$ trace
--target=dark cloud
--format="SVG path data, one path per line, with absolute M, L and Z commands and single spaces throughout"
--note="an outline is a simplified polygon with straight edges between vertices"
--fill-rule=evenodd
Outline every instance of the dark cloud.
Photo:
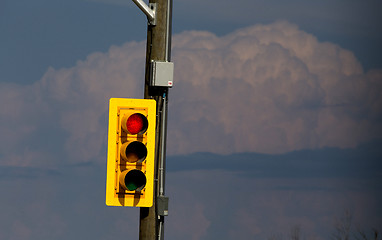
M 326 239 L 334 230 L 335 218 L 340 216 L 347 208 L 353 215 L 354 224 L 362 229 L 381 228 L 380 202 L 382 197 L 379 190 L 381 186 L 381 150 L 379 141 L 362 146 L 357 149 L 326 149 L 294 152 L 278 155 L 268 155 L 252 153 L 236 154 L 225 156 L 208 153 L 202 153 L 172 157 L 167 160 L 166 194 L 170 197 L 169 208 L 169 215 L 166 219 L 165 232 L 166 239 L 232 239 L 236 236 L 244 239 L 255 238 L 265 239 L 278 234 L 288 234 L 291 228 L 297 225 L 308 239 Z M 0 220 L 0 235 L 2 239 L 22 239 L 26 240 L 45 239 L 108 239 L 125 238 L 134 239 L 138 237 L 139 210 L 134 208 L 109 207 L 105 206 L 105 184 L 106 164 L 83 164 L 72 166 L 61 166 L 54 170 L 47 169 L 0 167 L 0 187 L 7 190 L 0 200 L 0 209 L 3 216 Z
M 177 155 L 168 157 L 168 171 L 215 170 L 231 171 L 241 175 L 247 175 L 253 178 L 350 178 L 371 178 L 378 179 L 382 166 L 380 159 L 382 152 L 380 148 L 382 141 L 378 140 L 352 149 L 327 148 L 314 150 L 301 150 L 278 155 L 251 153 L 241 153 L 226 155 L 220 155 L 209 153 L 195 153 L 187 155 Z

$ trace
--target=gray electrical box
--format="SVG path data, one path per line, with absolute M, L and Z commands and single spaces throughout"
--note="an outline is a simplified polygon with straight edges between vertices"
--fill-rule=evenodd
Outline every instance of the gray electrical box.
M 157 196 L 157 211 L 158 215 L 163 216 L 168 216 L 168 206 L 169 198 L 164 196 Z
M 173 85 L 174 65 L 172 62 L 168 62 L 152 61 L 151 64 L 151 86 L 166 87 L 172 87 Z

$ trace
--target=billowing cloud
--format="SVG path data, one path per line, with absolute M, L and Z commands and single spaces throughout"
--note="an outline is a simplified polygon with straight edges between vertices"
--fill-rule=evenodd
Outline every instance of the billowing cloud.
M 270 25 L 259 25 L 239 30 L 227 36 L 219 37 L 207 32 L 187 32 L 174 38 L 174 61 L 176 65 L 175 85 L 170 112 L 175 126 L 170 125 L 170 152 L 173 148 L 178 153 L 198 151 L 229 152 L 252 151 L 273 153 L 305 148 L 315 148 L 327 146 L 352 147 L 363 141 L 382 136 L 380 121 L 382 72 L 377 70 L 364 73 L 361 65 L 351 52 L 331 43 L 320 43 L 315 37 L 300 30 L 294 25 L 284 22 L 278 22 Z
M 318 148 L 327 146 L 350 147 L 381 136 L 382 69 L 364 72 L 361 65 L 352 52 L 328 42 L 320 42 L 312 35 L 300 30 L 297 26 L 286 22 L 277 22 L 269 25 L 258 25 L 238 30 L 228 35 L 220 37 L 208 32 L 190 31 L 175 35 L 173 41 L 173 60 L 175 64 L 175 86 L 170 92 L 168 148 L 169 154 L 181 154 L 200 151 L 223 153 L 250 151 L 269 153 L 277 153 L 306 148 Z M 71 163 L 94 161 L 105 161 L 108 99 L 112 97 L 142 98 L 143 92 L 145 45 L 145 41 L 127 43 L 122 46 L 112 46 L 107 53 L 92 53 L 86 60 L 80 61 L 72 68 L 58 69 L 49 68 L 41 80 L 29 86 L 2 84 L 0 98 L 2 105 L 0 120 L 2 165 L 25 165 L 54 164 L 60 161 Z
M 138 98 L 143 95 L 143 88 L 142 81 L 144 74 L 144 44 L 132 42 L 120 47 L 111 47 L 107 53 L 93 53 L 84 61 L 78 61 L 75 67 L 56 70 L 51 67 L 39 81 L 30 86 L 23 86 L 3 84 L 0 96 L 3 110 L 0 114 L 1 128 L 2 165 L 27 165 L 56 164 L 58 160 L 70 163 L 86 162 L 97 158 L 102 159 L 106 140 L 108 98 L 113 97 L 127 97 Z M 50 156 L 39 157 L 44 154 Z

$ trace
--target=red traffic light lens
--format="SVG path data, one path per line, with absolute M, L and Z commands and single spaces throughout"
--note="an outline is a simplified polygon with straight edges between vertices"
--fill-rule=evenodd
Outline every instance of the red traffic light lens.
M 133 114 L 127 119 L 126 124 L 127 131 L 131 134 L 142 134 L 147 130 L 148 124 L 146 117 L 139 113 L 134 113 L 136 114 Z

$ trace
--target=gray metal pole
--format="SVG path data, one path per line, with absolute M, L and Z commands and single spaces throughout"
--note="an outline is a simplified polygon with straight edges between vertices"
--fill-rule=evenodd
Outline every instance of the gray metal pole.
M 140 213 L 139 240 L 164 240 L 164 215 L 158 215 L 157 202 L 158 196 L 164 196 L 164 190 L 166 147 L 168 93 L 168 87 L 156 87 L 150 86 L 150 75 L 151 61 L 170 61 L 171 55 L 171 35 L 172 13 L 172 0 L 150 0 L 150 4 L 155 4 L 155 25 L 151 24 L 148 25 L 147 35 L 146 58 L 144 98 L 148 99 L 152 98 L 157 101 L 157 115 L 156 144 L 155 179 L 154 203 L 152 207 L 148 208 L 144 207 L 140 208 Z M 148 16 L 148 20 L 152 21 L 151 15 L 144 13 Z M 151 11 L 147 10 L 148 14 Z
M 165 168 L 166 152 L 167 122 L 167 102 L 168 100 L 166 95 L 164 95 L 162 101 L 163 101 L 162 106 L 162 113 L 161 140 L 162 140 L 160 145 L 161 149 L 160 151 L 161 157 L 160 155 L 159 170 L 159 196 L 162 197 L 164 196 L 165 188 Z M 159 216 L 158 221 L 159 219 L 158 240 L 163 240 L 164 238 L 164 216 Z

